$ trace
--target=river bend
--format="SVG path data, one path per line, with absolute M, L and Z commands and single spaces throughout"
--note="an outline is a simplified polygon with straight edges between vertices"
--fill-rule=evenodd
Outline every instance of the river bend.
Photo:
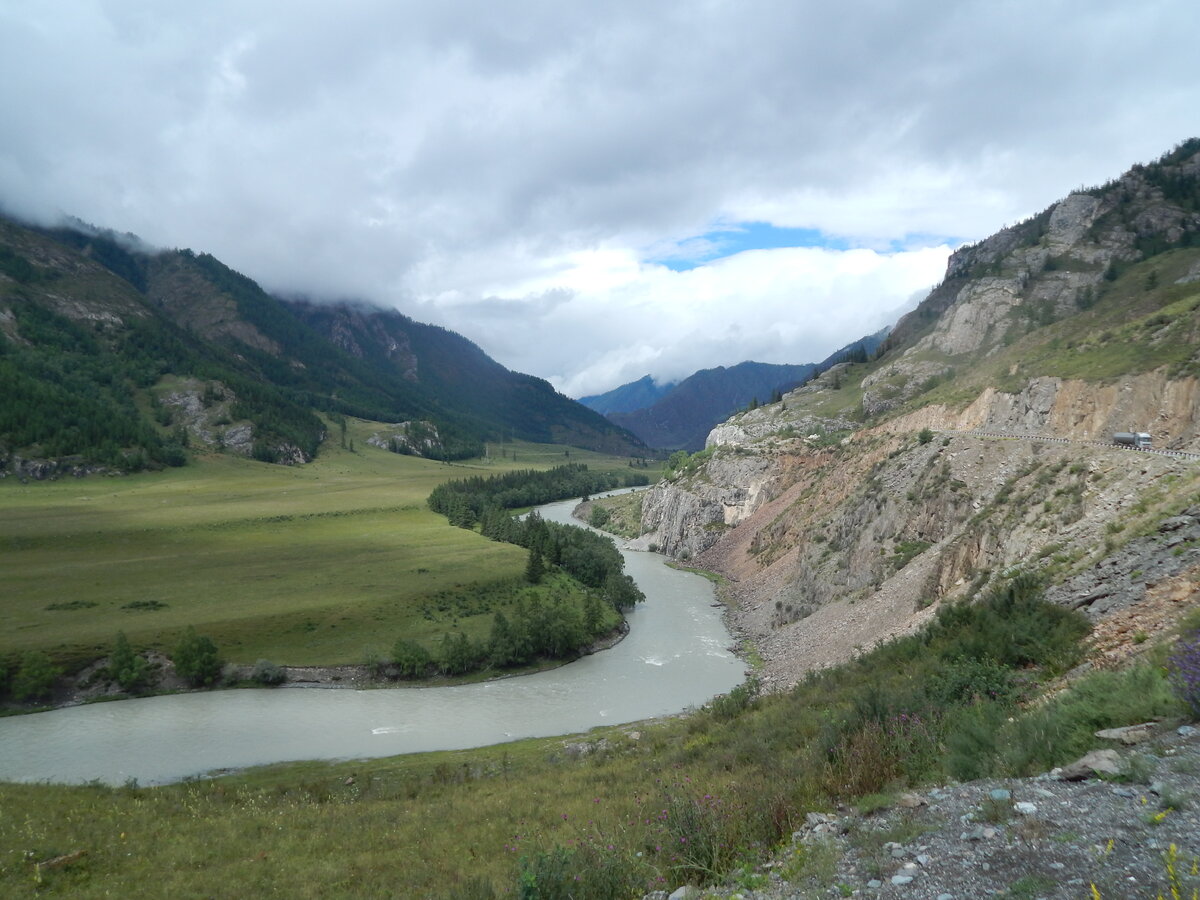
M 157 784 L 221 770 L 292 760 L 362 758 L 489 745 L 522 738 L 577 733 L 599 725 L 624 723 L 684 711 L 732 688 L 743 679 L 743 665 L 729 650 L 730 641 L 708 580 L 670 568 L 658 554 L 623 551 L 627 570 L 648 598 L 629 614 L 630 633 L 614 647 L 546 672 L 461 686 L 397 689 L 251 689 L 182 694 L 102 703 L 0 719 L 0 780 L 123 783 Z M 569 514 L 578 501 L 572 500 L 540 508 L 544 519 L 575 524 Z

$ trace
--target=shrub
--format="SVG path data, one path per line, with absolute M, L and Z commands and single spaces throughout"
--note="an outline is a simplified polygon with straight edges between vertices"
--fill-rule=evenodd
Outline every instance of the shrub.
M 738 685 L 726 694 L 717 695 L 710 702 L 709 707 L 711 715 L 718 721 L 727 721 L 735 718 L 745 710 L 757 696 L 759 692 L 759 682 L 754 678 L 742 684 Z
M 31 651 L 24 654 L 12 682 L 12 695 L 18 701 L 46 699 L 51 692 L 57 679 L 62 673 L 61 668 L 57 667 L 45 653 L 38 651 Z
M 965 658 L 960 656 L 949 661 L 939 670 L 932 673 L 926 688 L 929 698 L 935 705 L 942 706 L 988 700 L 1007 701 L 1016 693 L 1016 684 L 1012 670 L 1004 667 L 990 659 Z
M 281 667 L 266 659 L 258 659 L 255 664 L 250 676 L 251 680 L 261 685 L 270 686 L 281 684 L 286 680 L 286 674 Z
M 108 673 L 110 678 L 117 683 L 122 690 L 129 692 L 140 692 L 150 686 L 150 666 L 146 659 L 133 651 L 124 633 L 119 631 L 109 662 Z
M 1176 644 L 1174 651 L 1168 659 L 1167 667 L 1170 684 L 1175 694 L 1188 708 L 1194 718 L 1200 719 L 1200 629 L 1180 638 Z
M 175 648 L 173 657 L 176 673 L 182 678 L 194 686 L 200 687 L 214 685 L 220 677 L 223 666 L 216 645 L 209 637 L 197 635 L 193 627 L 189 626 L 183 637 Z
M 521 900 L 605 900 L 609 898 L 640 896 L 644 893 L 648 874 L 645 864 L 629 860 L 622 850 L 596 836 L 585 836 L 571 849 L 559 846 L 522 857 L 518 865 L 516 896 Z
M 405 639 L 398 639 L 393 648 L 392 658 L 401 677 L 410 678 L 419 678 L 425 675 L 432 662 L 431 654 L 421 644 Z
M 594 505 L 589 516 L 589 523 L 593 528 L 603 529 L 609 522 L 611 518 L 611 512 L 606 508 L 598 505 Z

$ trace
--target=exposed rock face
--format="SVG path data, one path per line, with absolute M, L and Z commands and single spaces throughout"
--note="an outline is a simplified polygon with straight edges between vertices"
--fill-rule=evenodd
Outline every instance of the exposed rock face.
M 963 365 L 955 357 L 986 355 L 1023 332 L 1030 323 L 1045 324 L 1086 307 L 1114 265 L 1132 263 L 1144 258 L 1148 246 L 1171 247 L 1200 229 L 1200 213 L 1167 197 L 1161 185 L 1200 170 L 1200 152 L 1186 158 L 1152 167 L 1136 167 L 1111 185 L 1070 195 L 1037 217 L 1005 229 L 982 242 L 956 251 L 948 262 L 946 277 L 921 306 L 898 323 L 889 340 L 892 346 L 907 346 L 903 354 L 892 363 L 891 385 L 904 375 L 910 383 L 927 377 L 930 361 L 951 367 Z M 890 397 L 877 387 L 864 399 L 871 415 L 894 408 L 913 394 L 895 390 Z
M 717 453 L 709 461 L 703 478 L 685 479 L 661 483 L 648 490 L 644 496 L 642 507 L 642 530 L 650 535 L 649 539 L 660 551 L 676 558 L 689 559 L 699 555 L 713 545 L 726 530 L 734 528 L 769 499 L 774 478 L 769 472 L 769 461 L 759 456 Z
M 1136 538 L 1092 567 L 1053 587 L 1047 593 L 1048 599 L 1065 606 L 1082 610 L 1091 618 L 1098 620 L 1141 603 L 1152 586 L 1172 581 L 1183 573 L 1188 573 L 1170 597 L 1170 602 L 1181 603 L 1188 600 L 1190 594 L 1200 592 L 1200 584 L 1195 579 L 1200 573 L 1200 507 L 1191 507 L 1181 514 L 1167 519 L 1161 523 L 1154 534 Z
M 398 369 L 406 380 L 415 383 L 418 379 L 418 360 L 412 349 L 410 338 L 395 322 L 390 322 L 372 311 L 348 305 L 339 305 L 328 310 L 330 318 L 326 326 L 327 334 L 333 343 L 359 359 L 365 358 L 371 352 L 381 353 Z
M 1110 186 L 1071 195 L 1040 215 L 952 255 L 944 282 L 892 331 L 880 362 L 837 366 L 780 402 L 742 414 L 715 428 L 707 440 L 716 455 L 698 474 L 656 487 L 644 508 L 643 525 L 664 552 L 692 557 L 730 578 L 733 622 L 763 655 L 767 684 L 789 685 L 807 669 L 843 662 L 861 649 L 917 628 L 942 602 L 975 595 L 1017 570 L 1044 574 L 1054 602 L 1087 610 L 1096 622 L 1096 658 L 1112 660 L 1139 634 L 1163 634 L 1183 611 L 1200 603 L 1200 507 L 1178 510 L 1200 500 L 1200 463 L 1112 447 L 1115 431 L 1149 431 L 1156 448 L 1200 451 L 1199 299 L 1185 290 L 1160 288 L 1200 279 L 1195 253 L 1200 221 L 1181 173 L 1200 173 L 1200 142 L 1193 142 L 1156 167 L 1138 167 Z M 958 405 L 937 401 L 882 422 L 878 418 L 942 385 Z M 1119 274 L 1148 254 L 1155 259 L 1131 278 Z M 852 378 L 861 378 L 861 407 L 853 404 Z M 1055 372 L 1090 372 L 1089 378 L 1054 376 Z
M 936 403 L 893 420 L 883 427 L 900 433 L 925 427 L 952 430 L 984 430 L 1085 440 L 1108 441 L 1114 432 L 1131 430 L 1151 432 L 1156 447 L 1179 449 L 1200 449 L 1200 382 L 1194 376 L 1172 379 L 1162 370 L 1121 377 L 1105 384 L 1048 377 L 1033 378 L 1018 392 L 1006 392 L 989 387 L 959 413 Z
M 151 302 L 163 308 L 177 324 L 209 340 L 230 338 L 275 356 L 281 355 L 281 348 L 240 315 L 233 297 L 216 290 L 211 283 L 196 270 L 188 257 L 180 254 L 168 253 L 152 257 L 148 265 L 147 297 Z
M 1075 567 L 1086 573 L 1101 559 L 1111 523 L 1132 522 L 1142 498 L 1169 502 L 1168 481 L 1175 478 L 1183 490 L 1200 488 L 1200 465 L 1103 446 L 978 437 L 968 434 L 940 435 L 922 444 L 910 430 L 902 434 L 884 428 L 857 434 L 849 444 L 817 449 L 796 438 L 781 445 L 775 438 L 739 447 L 720 447 L 699 475 L 657 486 L 645 495 L 642 526 L 662 551 L 679 558 L 691 558 L 728 576 L 738 605 L 732 619 L 739 631 L 753 640 L 766 661 L 766 682 L 779 686 L 793 683 L 806 669 L 843 662 L 859 648 L 908 632 L 926 620 L 940 602 L 984 589 L 999 573 L 1018 568 L 1054 571 Z M 1144 585 L 1176 573 L 1193 559 L 1182 553 L 1172 566 L 1144 567 Z M 1180 528 L 1181 541 L 1190 540 L 1191 530 Z M 1090 588 L 1072 586 L 1070 597 Z M 1182 545 L 1178 541 L 1163 552 L 1173 553 Z M 1102 567 L 1093 578 L 1108 579 Z
M 369 444 L 398 453 L 410 453 L 418 455 L 426 455 L 442 446 L 440 437 L 435 425 L 429 422 L 401 422 L 390 426 L 387 432 L 374 434 L 366 440 Z

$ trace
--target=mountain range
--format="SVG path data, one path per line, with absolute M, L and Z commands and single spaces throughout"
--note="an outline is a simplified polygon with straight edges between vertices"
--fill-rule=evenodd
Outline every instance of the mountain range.
M 38 228 L 0 217 L 0 471 L 46 476 L 60 471 L 125 470 L 185 463 L 190 449 L 209 448 L 241 453 L 269 462 L 302 462 L 313 457 L 329 427 L 348 415 L 396 425 L 392 449 L 444 459 L 478 456 L 485 441 L 511 438 L 558 443 L 626 455 L 645 455 L 646 449 L 636 437 L 553 389 L 547 381 L 505 369 L 464 337 L 442 328 L 418 323 L 400 313 L 352 303 L 320 304 L 274 296 L 210 255 L 189 250 L 154 250 L 134 238 L 74 222 L 58 228 Z
M 889 333 L 886 327 L 878 333 L 861 338 L 838 350 L 821 362 L 789 365 L 746 361 L 731 367 L 717 367 L 698 371 L 679 382 L 659 385 L 649 375 L 603 394 L 580 398 L 580 402 L 636 435 L 649 446 L 664 449 L 700 450 L 710 429 L 738 409 L 772 401 L 837 363 L 850 359 L 868 359 Z

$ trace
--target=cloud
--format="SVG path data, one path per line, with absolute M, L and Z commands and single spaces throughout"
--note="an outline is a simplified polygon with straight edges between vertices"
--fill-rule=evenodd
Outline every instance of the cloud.
M 736 364 L 746 359 L 780 363 L 817 362 L 838 347 L 891 323 L 943 274 L 950 247 L 944 246 L 884 254 L 867 248 L 844 251 L 816 247 L 749 250 L 684 271 L 640 262 L 632 251 L 571 255 L 548 275 L 512 285 L 506 293 L 468 302 L 456 297 L 431 301 L 421 309 L 425 318 L 454 326 L 472 339 L 488 345 L 499 361 L 535 360 L 536 369 L 567 394 L 578 397 L 650 374 L 661 380 L 679 379 L 702 367 Z
M 684 373 L 700 367 L 837 340 L 804 298 L 825 297 L 871 321 L 881 297 L 905 298 L 912 281 L 885 285 L 853 270 L 859 250 L 875 250 L 880 277 L 900 277 L 909 259 L 926 267 L 947 241 L 978 239 L 1049 204 L 1079 184 L 1099 183 L 1189 137 L 1200 102 L 1200 78 L 1189 61 L 1198 14 L 1188 0 L 1016 2 L 803 4 L 613 0 L 605 4 L 351 1 L 346 4 L 222 0 L 188 5 L 125 0 L 0 5 L 0 205 L 29 216 L 65 212 L 164 245 L 205 249 L 271 288 L 314 296 L 361 297 L 462 330 L 511 367 L 593 390 L 624 372 Z M 781 248 L 712 259 L 744 244 L 721 245 L 718 232 L 750 223 L 805 230 L 833 249 L 810 258 Z M 676 274 L 652 262 L 671 255 L 705 265 Z

